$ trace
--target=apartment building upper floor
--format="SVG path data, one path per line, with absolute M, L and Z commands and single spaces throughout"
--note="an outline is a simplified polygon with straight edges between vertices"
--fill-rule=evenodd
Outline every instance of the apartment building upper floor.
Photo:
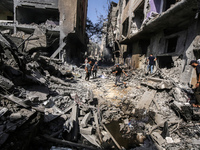
M 197 11 L 197 1 L 195 0 L 119 0 L 118 6 L 117 7 L 117 11 L 115 16 L 116 20 L 115 27 L 115 34 L 115 38 L 120 41 L 125 41 L 125 42 L 131 39 L 134 39 L 135 35 L 138 35 L 138 33 L 142 36 L 141 32 L 154 32 L 155 30 L 159 30 L 166 27 L 166 26 L 170 27 L 176 27 L 177 25 L 181 27 L 182 28 L 188 25 L 190 21 L 190 19 L 194 17 Z M 145 36 L 148 34 L 144 34 Z
M 76 33 L 78 37 L 83 40 L 85 33 L 85 27 L 87 15 L 88 0 L 42 0 L 44 1 L 38 0 L 0 0 L 0 6 L 3 13 L 0 14 L 0 27 L 11 29 L 15 32 L 19 29 L 25 31 L 31 30 L 38 26 L 42 27 L 50 32 L 54 32 L 56 34 L 62 34 L 64 38 L 64 36 L 70 33 Z

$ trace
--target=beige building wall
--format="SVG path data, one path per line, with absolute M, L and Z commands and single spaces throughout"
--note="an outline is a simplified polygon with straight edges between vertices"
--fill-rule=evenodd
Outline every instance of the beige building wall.
M 77 8 L 77 0 L 59 0 L 58 7 L 59 7 L 60 15 L 60 25 L 62 29 L 62 32 L 64 33 L 60 33 L 66 35 L 74 31 L 76 26 L 77 14 L 76 16 Z M 69 15 L 70 14 L 72 15 Z

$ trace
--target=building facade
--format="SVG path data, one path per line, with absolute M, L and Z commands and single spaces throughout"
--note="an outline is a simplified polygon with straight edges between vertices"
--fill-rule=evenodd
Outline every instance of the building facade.
M 174 71 L 177 79 L 183 83 L 187 84 L 187 83 L 191 82 L 194 73 L 191 74 L 192 68 L 188 65 L 191 59 L 200 59 L 199 46 L 200 20 L 198 15 L 199 11 L 199 2 L 196 0 L 119 0 L 119 1 L 115 18 L 116 20 L 114 35 L 114 45 L 118 45 L 119 53 L 118 55 L 115 55 L 115 60 L 119 60 L 120 63 L 124 63 L 130 67 L 134 69 L 138 68 L 141 69 L 145 69 L 145 61 L 147 57 L 151 54 L 157 57 L 157 66 L 160 68 L 170 69 Z M 116 48 L 112 50 L 115 52 Z
M 34 48 L 41 47 L 47 47 L 48 49 L 47 54 L 53 58 L 58 58 L 68 62 L 74 61 L 81 58 L 86 50 L 87 40 L 86 34 L 85 30 L 86 26 L 87 10 L 88 2 L 87 0 L 42 0 L 44 1 L 36 0 L 2 0 L 0 3 L 1 6 L 6 13 L 1 14 L 0 19 L 0 27 L 1 31 L 5 30 L 9 30 L 14 36 L 18 36 L 24 40 L 30 36 L 32 39 L 37 37 L 37 40 L 29 40 L 26 44 L 24 51 L 28 51 Z

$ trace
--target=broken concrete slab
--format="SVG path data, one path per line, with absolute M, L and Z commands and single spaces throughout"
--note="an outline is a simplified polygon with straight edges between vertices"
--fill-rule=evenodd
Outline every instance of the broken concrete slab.
M 100 143 L 97 139 L 95 135 L 88 135 L 80 134 L 92 144 L 98 147 L 101 147 L 99 143 Z
M 47 100 L 47 96 L 49 95 L 49 91 L 48 87 L 44 86 L 43 86 L 33 85 L 35 86 L 27 87 L 26 90 L 26 99 L 33 101 L 35 100 L 42 101 Z
M 138 103 L 136 107 L 136 108 L 141 109 L 146 108 L 144 109 L 148 109 L 156 93 L 155 89 L 153 92 L 153 90 L 151 91 L 146 91 L 143 95 L 141 99 Z
M 165 139 L 163 139 L 163 137 L 157 132 L 152 132 L 151 136 L 160 146 L 165 143 Z
M 17 104 L 26 108 L 30 107 L 29 106 L 25 104 L 23 100 L 17 97 L 15 97 L 12 93 L 11 95 L 7 96 L 9 95 L 0 95 L 3 97 L 7 98 L 7 99 L 12 101 Z
M 0 107 L 0 117 L 4 115 L 8 110 L 6 107 L 2 107 L 4 108 Z
M 92 115 L 90 111 L 89 113 L 86 114 L 82 120 L 80 126 L 83 128 L 87 126 L 88 122 L 90 119 Z
M 59 108 L 54 105 L 53 107 L 49 108 L 45 108 L 45 111 L 44 122 L 49 122 L 55 119 L 61 115 L 65 114 L 59 109 Z
M 60 84 L 64 85 L 69 87 L 70 85 L 70 84 L 56 77 L 52 76 L 50 77 L 50 81 Z
M 0 75 L 0 87 L 7 90 L 11 89 L 14 85 L 13 82 L 6 78 Z
M 80 133 L 86 135 L 92 135 L 93 127 L 82 128 L 81 126 L 80 131 Z
M 13 122 L 18 120 L 22 118 L 22 116 L 20 112 L 16 112 L 18 113 L 12 113 L 10 116 L 10 121 Z

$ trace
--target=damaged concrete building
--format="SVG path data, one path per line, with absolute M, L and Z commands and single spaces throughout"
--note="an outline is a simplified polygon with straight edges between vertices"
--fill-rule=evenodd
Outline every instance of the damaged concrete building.
M 87 13 L 88 0 L 46 0 L 42 1 L 36 0 L 1 0 L 0 3 L 1 10 L 2 12 L 0 18 L 0 30 L 4 33 L 9 33 L 9 35 L 12 35 L 12 38 L 17 37 L 18 43 L 20 44 L 16 46 L 21 48 L 23 52 L 34 51 L 40 51 L 44 53 L 49 57 L 62 59 L 63 62 L 76 62 L 81 59 L 87 47 L 87 43 L 88 39 L 85 32 Z
M 115 61 L 123 64 L 124 63 L 129 67 L 135 69 L 139 68 L 142 69 L 146 69 L 145 63 L 145 59 L 151 54 L 157 57 L 157 66 L 160 68 L 171 69 L 176 77 L 180 81 L 185 84 L 190 83 L 193 79 L 194 73 L 191 74 L 192 68 L 188 65 L 191 59 L 199 59 L 200 56 L 199 51 L 199 29 L 200 24 L 198 15 L 199 11 L 198 4 L 199 2 L 195 0 L 120 0 L 117 6 L 116 5 L 117 11 L 110 8 L 110 13 L 116 12 L 114 16 L 109 15 L 110 20 L 115 20 L 115 24 L 108 24 L 108 29 L 112 27 L 113 29 L 112 31 L 108 30 L 108 35 L 113 35 L 113 40 L 111 41 L 107 40 L 108 42 L 107 46 L 111 47 L 114 54 Z

